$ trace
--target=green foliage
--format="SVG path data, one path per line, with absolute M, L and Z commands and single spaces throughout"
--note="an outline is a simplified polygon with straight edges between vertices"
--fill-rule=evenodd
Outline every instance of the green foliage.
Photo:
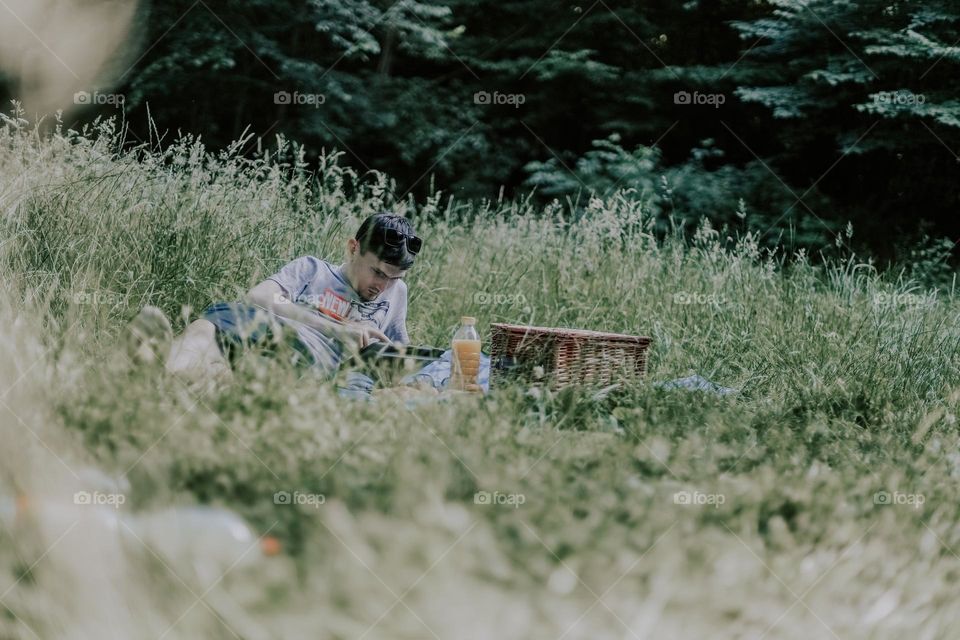
M 790 191 L 758 160 L 739 168 L 721 163 L 725 153 L 710 138 L 694 149 L 690 161 L 676 166 L 667 166 L 662 162 L 660 149 L 640 145 L 630 152 L 619 145 L 619 136 L 613 134 L 608 139 L 593 141 L 594 149 L 584 154 L 570 167 L 558 158 L 528 164 L 526 168 L 530 174 L 526 184 L 544 195 L 581 203 L 581 195 L 604 198 L 618 193 L 642 203 L 655 221 L 658 232 L 665 233 L 678 224 L 690 233 L 706 218 L 719 227 L 751 230 L 763 244 L 772 247 L 782 246 L 792 250 L 822 251 L 830 246 L 838 231 L 836 222 L 808 215 Z M 810 202 L 823 206 L 816 198 L 808 198 Z M 710 170 L 708 164 L 720 164 L 719 168 Z
M 383 637 L 420 637 L 426 624 L 441 637 L 463 637 L 466 623 L 478 637 L 559 638 L 621 575 L 604 608 L 574 625 L 582 637 L 623 636 L 625 622 L 658 637 L 715 637 L 720 634 L 795 638 L 780 617 L 797 599 L 792 585 L 817 580 L 808 604 L 838 635 L 898 638 L 910 633 L 949 637 L 957 622 L 942 604 L 960 564 L 955 555 L 960 519 L 952 486 L 960 469 L 956 415 L 960 408 L 960 304 L 953 290 L 936 296 L 907 274 L 883 273 L 849 255 L 812 265 L 803 252 L 777 257 L 746 232 L 732 244 L 706 222 L 692 233 L 657 237 L 649 210 L 624 191 L 568 208 L 502 201 L 462 206 L 440 199 L 394 202 L 385 176 L 360 177 L 329 156 L 315 176 L 305 171 L 301 150 L 283 144 L 252 161 L 234 151 L 212 155 L 190 136 L 162 151 L 122 150 L 109 123 L 89 132 L 43 135 L 12 122 L 0 127 L 0 189 L 6 214 L 0 226 L 0 386 L 9 390 L 1 426 L 3 481 L 30 493 L 30 508 L 53 504 L 56 519 L 26 554 L 26 520 L 0 528 L 0 565 L 31 578 L 9 586 L 2 632 L 12 638 L 27 623 L 40 638 L 89 624 L 101 635 L 103 613 L 124 637 L 160 636 L 173 624 L 183 637 L 233 637 L 224 624 L 254 638 L 260 628 L 283 637 L 360 636 L 373 625 Z M 291 258 L 308 252 L 335 261 L 360 217 L 387 205 L 413 216 L 426 247 L 409 275 L 411 337 L 418 343 L 445 345 L 460 314 L 476 315 L 482 328 L 497 320 L 651 335 L 648 383 L 696 373 L 741 390 L 734 398 L 659 389 L 650 384 L 554 392 L 512 384 L 487 396 L 408 405 L 384 395 L 369 404 L 337 397 L 335 386 L 260 357 L 240 360 L 233 382 L 209 394 L 192 390 L 157 367 L 131 367 L 117 338 L 143 303 L 161 304 L 177 323 L 194 318 L 203 304 L 241 292 Z M 94 510 L 72 520 L 73 470 L 83 461 L 131 482 L 123 517 L 175 504 L 205 503 L 226 506 L 284 543 L 282 556 L 217 567 L 211 545 L 185 566 L 150 553 L 120 527 L 94 529 Z M 583 166 L 603 182 L 656 152 L 624 152 L 607 140 Z M 320 506 L 278 504 L 272 497 L 279 490 L 324 495 Z M 482 504 L 479 490 L 524 497 L 522 505 Z M 878 599 L 893 591 L 906 615 L 875 613 Z M 933 268 L 945 246 L 918 247 L 917 264 Z M 921 505 L 876 502 L 879 493 L 924 497 Z M 413 615 L 386 615 L 402 593 Z M 682 503 L 683 494 L 712 497 L 713 504 Z M 696 157 L 705 162 L 716 152 L 704 144 Z M 579 214 L 591 224 L 569 224 Z
M 935 596 L 960 566 L 944 545 L 955 545 L 959 513 L 949 487 L 957 471 L 960 341 L 955 292 L 934 296 L 908 277 L 882 273 L 848 255 L 813 266 L 802 252 L 778 261 L 748 232 L 731 244 L 707 223 L 690 235 L 656 236 L 650 212 L 626 192 L 591 198 L 585 209 L 491 201 L 482 207 L 392 201 L 384 176 L 358 177 L 331 156 L 313 177 L 303 170 L 302 152 L 283 144 L 251 162 L 235 151 L 211 155 L 189 136 L 156 153 L 145 147 L 122 151 L 111 127 L 45 136 L 8 123 L 0 131 L 0 193 L 8 194 L 0 248 L 3 385 L 19 420 L 3 421 L 5 481 L 39 492 L 37 477 L 84 460 L 131 481 L 126 514 L 193 502 L 225 505 L 284 542 L 284 556 L 215 571 L 216 590 L 199 591 L 193 581 L 213 558 L 183 567 L 105 534 L 83 538 L 83 553 L 49 553 L 28 582 L 12 585 L 6 607 L 44 637 L 51 628 L 78 628 L 88 607 L 61 607 L 62 584 L 100 613 L 141 597 L 154 614 L 124 636 L 162 634 L 172 620 L 188 636 L 227 637 L 223 626 L 273 629 L 287 638 L 376 627 L 389 638 L 409 634 L 407 619 L 383 615 L 412 580 L 405 602 L 422 623 L 449 637 L 463 635 L 462 602 L 485 615 L 470 624 L 483 637 L 509 637 L 526 620 L 517 638 L 557 637 L 572 623 L 556 612 L 588 609 L 613 574 L 623 576 L 606 612 L 578 623 L 589 637 L 619 633 L 640 600 L 662 602 L 644 628 L 667 638 L 682 630 L 704 638 L 722 629 L 778 637 L 778 617 L 796 598 L 775 585 L 818 577 L 817 615 L 839 633 L 895 637 L 919 630 L 915 619 L 849 616 L 876 607 L 876 568 L 888 565 L 902 605 L 927 614 L 920 626 L 939 637 L 956 627 Z M 651 335 L 649 382 L 698 373 L 742 391 L 732 399 L 638 385 L 554 392 L 514 385 L 490 395 L 409 406 L 384 395 L 371 404 L 338 398 L 334 386 L 260 357 L 240 360 L 232 383 L 208 395 L 192 391 L 157 367 L 131 367 L 116 340 L 126 322 L 145 302 L 158 304 L 189 321 L 205 303 L 243 290 L 297 254 L 308 252 L 333 260 L 362 214 L 392 205 L 414 217 L 426 247 L 410 277 L 410 325 L 413 341 L 444 345 L 461 313 L 477 315 L 482 328 L 494 320 L 583 327 Z M 639 165 L 655 170 L 656 150 L 625 152 L 609 139 L 578 167 L 604 185 Z M 1 530 L 0 564 L 25 567 L 19 520 L 16 530 Z M 272 495 L 281 490 L 324 495 L 320 507 L 277 504 Z M 64 484 L 46 482 L 34 508 L 73 492 L 66 470 Z M 482 504 L 475 497 L 480 490 L 524 497 L 523 505 Z M 919 506 L 876 502 L 883 492 L 924 497 Z M 916 264 L 934 266 L 945 246 L 920 247 Z M 185 611 L 193 593 L 205 593 L 212 605 L 186 618 Z M 111 569 L 111 589 L 75 589 Z M 714 498 L 710 506 L 678 500 L 684 493 Z M 145 568 L 136 553 L 163 566 Z M 716 153 L 704 145 L 699 162 Z M 570 225 L 582 213 L 591 224 Z
M 858 244 L 889 258 L 900 236 L 917 239 L 929 225 L 936 236 L 958 236 L 954 211 L 960 196 L 955 175 L 960 144 L 959 15 L 952 1 L 731 0 L 635 3 L 623 0 L 561 5 L 545 0 L 348 0 L 315 0 L 202 3 L 174 0 L 146 5 L 139 37 L 144 55 L 120 78 L 131 144 L 169 145 L 179 130 L 201 136 L 207 148 L 225 148 L 238 139 L 248 140 L 238 153 L 252 158 L 278 134 L 302 144 L 305 161 L 313 166 L 340 150 L 357 173 L 385 172 L 397 181 L 393 195 L 435 196 L 435 183 L 461 199 L 520 197 L 534 184 L 539 203 L 630 183 L 642 194 L 661 189 L 661 176 L 685 183 L 684 194 L 700 193 L 683 216 L 708 216 L 720 228 L 743 199 L 749 214 L 774 226 L 769 235 L 797 246 L 828 246 L 836 230 L 853 220 Z M 720 108 L 676 104 L 679 91 L 723 95 Z M 693 158 L 704 139 L 719 153 L 701 163 Z M 510 97 L 512 102 L 482 102 L 481 94 Z M 612 139 L 624 152 L 602 146 Z M 639 150 L 653 148 L 657 160 Z
M 944 113 L 944 124 L 960 126 L 955 116 L 958 105 L 947 98 L 955 93 L 956 85 L 940 71 L 927 78 L 941 63 L 946 67 L 960 60 L 960 48 L 943 45 L 960 37 L 960 15 L 952 12 L 952 2 L 923 3 L 901 2 L 893 5 L 876 0 L 858 3 L 823 0 L 802 3 L 791 0 L 771 2 L 777 21 L 764 18 L 751 23 L 733 22 L 745 41 L 760 37 L 759 44 L 748 51 L 748 66 L 755 62 L 766 68 L 768 77 L 775 77 L 783 84 L 776 86 L 750 86 L 738 88 L 738 94 L 744 101 L 761 102 L 781 118 L 808 116 L 850 106 L 862 111 L 890 118 L 900 116 L 924 118 L 934 113 Z M 913 92 L 896 83 L 905 80 L 915 84 L 914 91 L 929 90 L 919 101 Z M 778 69 L 770 63 L 776 61 L 789 62 Z
M 947 238 L 932 238 L 925 234 L 919 242 L 900 247 L 905 255 L 899 256 L 898 264 L 904 265 L 906 277 L 926 287 L 952 290 L 955 286 L 955 271 L 950 263 L 952 253 L 957 243 Z
M 539 189 L 545 196 L 556 197 L 575 193 L 585 186 L 593 193 L 606 195 L 618 188 L 631 188 L 644 193 L 652 191 L 657 183 L 656 175 L 660 162 L 660 151 L 655 148 L 639 146 L 630 153 L 619 145 L 620 135 L 614 134 L 607 139 L 592 141 L 593 149 L 578 158 L 573 169 L 569 170 L 560 159 L 555 157 L 545 162 L 531 162 L 524 168 L 531 174 L 525 184 Z
M 917 232 L 915 215 L 943 229 L 952 228 L 945 203 L 960 199 L 955 162 L 960 143 L 959 61 L 960 17 L 953 2 L 885 2 L 878 0 L 859 2 L 777 0 L 769 3 L 772 15 L 732 23 L 748 46 L 742 61 L 730 73 L 740 84 L 736 92 L 742 101 L 762 104 L 776 118 L 779 144 L 772 154 L 772 163 L 779 168 L 808 164 L 810 158 L 822 158 L 807 179 L 839 203 L 847 207 L 856 226 L 873 239 L 890 235 L 891 227 L 912 236 Z M 835 150 L 832 159 L 822 153 L 825 142 Z

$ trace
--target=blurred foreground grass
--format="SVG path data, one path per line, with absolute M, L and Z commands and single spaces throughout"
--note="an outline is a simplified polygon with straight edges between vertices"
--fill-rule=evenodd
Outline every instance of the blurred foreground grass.
M 92 466 L 129 482 L 125 512 L 145 513 L 171 504 L 225 505 L 284 543 L 283 555 L 255 561 L 180 565 L 95 524 L 83 510 L 66 508 L 55 522 L 5 526 L 0 554 L 0 637 L 641 638 L 952 637 L 960 615 L 952 605 L 960 572 L 957 489 L 958 303 L 952 291 L 929 291 L 847 255 L 821 262 L 762 254 L 754 238 L 703 226 L 694 238 L 655 237 L 642 205 L 622 194 L 596 201 L 574 217 L 559 204 L 541 211 L 513 201 L 459 205 L 440 194 L 425 203 L 394 202 L 384 176 L 358 176 L 330 155 L 317 175 L 306 172 L 294 147 L 281 141 L 267 158 L 250 162 L 228 152 L 214 156 L 188 138 L 162 153 L 142 147 L 119 154 L 111 127 L 41 136 L 8 123 L 0 131 L 0 209 L 3 213 L 0 366 L 3 486 L 38 503 L 71 504 L 82 467 Z M 411 275 L 409 329 L 413 342 L 444 346 L 461 313 L 478 316 L 481 329 L 492 320 L 590 328 L 653 336 L 649 381 L 699 374 L 742 392 L 729 398 L 645 386 L 547 393 L 512 387 L 487 396 L 408 408 L 389 399 L 370 404 L 338 398 L 334 389 L 268 361 L 244 360 L 233 386 L 200 396 L 154 369 L 130 367 L 118 342 L 124 326 L 143 304 L 159 304 L 181 328 L 212 300 L 234 298 L 287 261 L 306 252 L 339 261 L 343 239 L 369 212 L 391 207 L 413 217 L 426 245 Z M 323 504 L 276 504 L 275 493 L 323 495 Z

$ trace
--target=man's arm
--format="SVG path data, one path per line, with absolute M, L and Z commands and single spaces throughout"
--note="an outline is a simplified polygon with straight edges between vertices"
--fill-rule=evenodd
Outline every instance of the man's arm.
M 306 306 L 297 303 L 290 299 L 279 284 L 272 280 L 265 280 L 249 290 L 245 297 L 247 301 L 276 315 L 305 325 L 325 333 L 349 345 L 353 344 L 362 349 L 376 339 L 387 343 L 391 342 L 387 336 L 375 328 L 350 322 L 340 323 Z

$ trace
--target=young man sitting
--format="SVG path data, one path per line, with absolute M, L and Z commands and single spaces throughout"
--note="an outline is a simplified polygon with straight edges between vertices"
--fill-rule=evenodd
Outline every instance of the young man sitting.
M 232 374 L 230 360 L 237 350 L 255 344 L 282 342 L 294 348 L 289 351 L 295 364 L 318 368 L 324 375 L 334 375 L 345 356 L 377 341 L 404 345 L 409 343 L 406 327 L 407 287 L 402 279 L 412 265 L 423 244 L 406 218 L 387 212 L 370 215 L 346 244 L 346 261 L 338 266 L 309 255 L 297 258 L 248 291 L 243 302 L 222 302 L 211 305 L 174 340 L 167 317 L 157 307 L 145 307 L 131 323 L 128 346 L 135 361 L 151 361 L 169 345 L 165 364 L 167 371 L 197 382 L 228 379 Z

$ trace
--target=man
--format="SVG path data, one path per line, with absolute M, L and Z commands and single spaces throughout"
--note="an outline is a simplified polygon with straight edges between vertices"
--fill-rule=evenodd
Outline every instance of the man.
M 403 279 L 421 248 L 422 242 L 407 219 L 389 212 L 370 215 L 346 244 L 346 261 L 338 266 L 309 255 L 297 258 L 251 289 L 242 303 L 216 303 L 206 309 L 201 319 L 192 322 L 180 336 L 171 341 L 165 367 L 168 371 L 196 381 L 219 380 L 231 377 L 230 359 L 236 350 L 254 344 L 272 343 L 292 346 L 292 360 L 295 364 L 318 368 L 325 376 L 334 374 L 347 352 L 355 352 L 375 341 L 409 344 L 406 328 L 407 288 Z M 151 361 L 172 335 L 169 322 L 159 309 L 146 306 L 131 324 L 129 348 L 135 360 Z

